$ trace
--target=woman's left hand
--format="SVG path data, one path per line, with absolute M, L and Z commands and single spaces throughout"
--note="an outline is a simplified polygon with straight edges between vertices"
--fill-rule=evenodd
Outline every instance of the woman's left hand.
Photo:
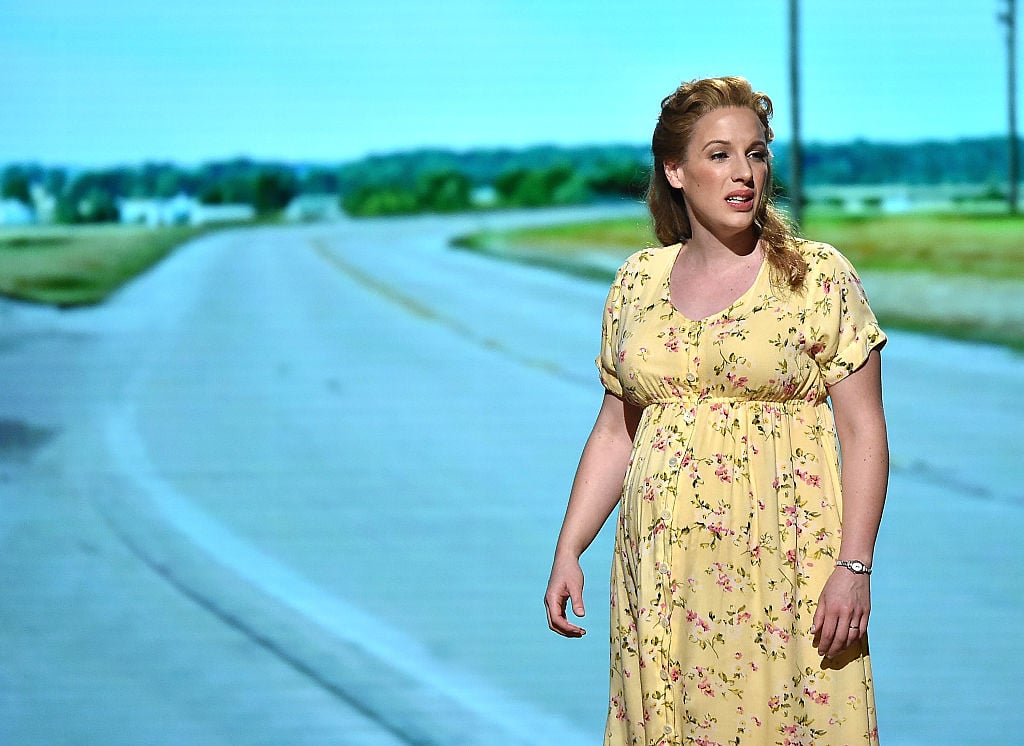
M 870 583 L 868 574 L 856 574 L 844 568 L 836 568 L 825 585 L 820 595 L 811 630 L 819 654 L 826 658 L 833 658 L 865 637 L 870 613 Z

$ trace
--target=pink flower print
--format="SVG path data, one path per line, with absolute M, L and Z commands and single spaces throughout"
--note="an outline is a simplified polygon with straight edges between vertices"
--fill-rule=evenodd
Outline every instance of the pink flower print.
M 812 474 L 804 470 L 796 469 L 794 471 L 799 478 L 807 484 L 813 487 L 819 487 L 821 483 L 820 475 Z
M 621 348 L 619 352 L 618 357 L 619 362 L 621 363 L 625 361 L 627 352 L 625 348 Z
M 687 610 L 687 620 L 696 631 L 705 633 L 711 630 L 710 624 L 692 610 Z M 703 670 L 699 667 L 697 667 L 698 674 Z
M 672 352 L 678 352 L 679 348 L 679 341 L 677 337 L 678 328 L 674 327 L 669 327 L 667 330 L 668 337 L 664 343 L 665 347 Z
M 732 483 L 732 474 L 728 464 L 724 455 L 720 453 L 715 455 L 715 459 L 719 466 L 715 473 L 723 483 Z
M 703 692 L 707 696 L 714 697 L 716 693 L 712 684 L 710 680 L 706 678 L 702 678 L 698 684 L 698 689 Z
M 781 705 L 781 701 L 779 696 L 772 696 L 768 701 L 768 705 L 770 709 L 774 712 L 778 711 Z
M 827 692 L 818 692 L 807 687 L 805 687 L 803 691 L 804 695 L 816 703 L 822 705 L 829 705 L 829 696 Z
M 735 534 L 735 530 L 726 528 L 721 521 L 716 522 L 716 523 L 708 525 L 707 529 L 717 537 L 715 538 L 721 538 Z
M 735 371 L 731 370 L 724 376 L 734 387 L 741 388 L 745 388 L 750 379 L 746 376 L 738 376 Z
M 797 561 L 796 550 L 794 549 L 790 549 L 786 551 L 785 555 L 787 563 L 795 567 Z
M 783 628 L 777 627 L 770 623 L 765 623 L 765 631 L 771 635 L 776 636 L 784 643 L 789 642 L 792 636 Z
M 789 528 L 795 525 L 796 521 L 796 507 L 791 505 L 785 507 L 782 512 L 786 517 L 784 525 Z

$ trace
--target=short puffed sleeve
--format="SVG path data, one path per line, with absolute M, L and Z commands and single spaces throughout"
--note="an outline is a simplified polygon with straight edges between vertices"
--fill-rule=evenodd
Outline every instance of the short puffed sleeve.
M 622 307 L 622 292 L 623 270 L 621 267 L 617 272 L 614 281 L 610 287 L 604 308 L 601 337 L 601 349 L 596 361 L 601 381 L 606 390 L 618 397 L 623 397 L 623 388 L 617 372 L 617 367 L 620 333 L 619 335 L 620 318 Z
M 866 361 L 870 352 L 883 346 L 887 339 L 869 305 L 860 280 L 851 263 L 836 249 L 826 244 L 814 244 L 804 250 L 809 267 L 805 283 L 808 296 L 808 323 L 813 341 L 813 352 L 826 386 L 832 386 L 860 368 Z

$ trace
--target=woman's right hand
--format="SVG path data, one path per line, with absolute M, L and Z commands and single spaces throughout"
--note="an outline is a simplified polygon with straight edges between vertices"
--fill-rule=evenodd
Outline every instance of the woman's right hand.
M 573 613 L 578 617 L 582 617 L 586 614 L 583 599 L 584 576 L 578 559 L 566 558 L 562 559 L 556 558 L 553 564 L 544 600 L 549 628 L 562 636 L 579 638 L 586 634 L 586 629 L 569 622 L 566 612 L 567 602 L 571 600 Z

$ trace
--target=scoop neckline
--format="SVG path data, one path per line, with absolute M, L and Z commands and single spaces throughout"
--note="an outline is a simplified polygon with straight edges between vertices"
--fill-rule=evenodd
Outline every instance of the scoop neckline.
M 688 316 L 678 309 L 672 299 L 671 274 L 677 260 L 684 249 L 684 244 L 680 243 L 677 248 L 669 265 L 665 281 L 665 299 L 673 313 L 690 323 L 704 323 L 717 319 L 748 298 L 759 284 L 768 264 L 766 257 L 762 255 L 761 261 L 754 279 L 749 287 L 722 309 L 700 318 L 694 319 Z

